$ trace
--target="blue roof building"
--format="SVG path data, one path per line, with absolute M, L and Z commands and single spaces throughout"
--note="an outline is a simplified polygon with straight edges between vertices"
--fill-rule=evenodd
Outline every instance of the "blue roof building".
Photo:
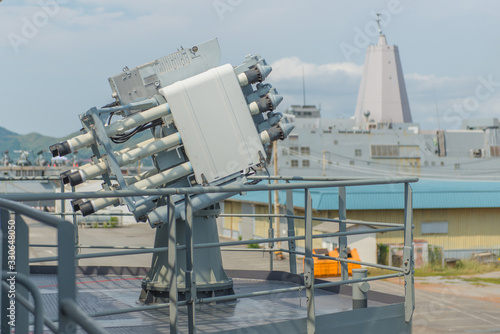
M 477 208 L 500 208 L 500 182 L 466 181 L 451 181 L 419 180 L 419 182 L 411 184 L 413 192 L 413 209 Z M 347 210 L 373 210 L 404 209 L 404 184 L 387 184 L 386 185 L 358 186 L 347 187 Z M 338 188 L 319 188 L 310 189 L 314 210 L 338 210 Z M 268 203 L 268 192 L 248 192 L 245 196 L 240 195 L 233 197 L 232 200 L 245 201 L 257 203 Z M 304 207 L 304 194 L 302 190 L 294 190 L 294 207 Z M 285 204 L 285 191 L 279 191 L 279 200 L 281 204 Z
M 448 254 L 453 250 L 459 250 L 463 256 L 479 250 L 492 250 L 500 253 L 500 182 L 470 181 L 447 181 L 422 179 L 415 183 L 411 183 L 413 194 L 414 224 L 414 239 L 424 239 L 434 245 L 443 246 Z M 388 184 L 371 186 L 351 186 L 346 188 L 347 219 L 398 223 L 403 223 L 404 195 L 404 184 Z M 313 211 L 315 216 L 327 218 L 338 218 L 338 188 L 311 189 Z M 245 195 L 232 197 L 228 201 L 233 203 L 232 212 L 238 212 L 237 204 L 245 208 L 243 212 L 267 213 L 268 192 L 249 192 Z M 402 243 L 402 234 L 397 232 L 377 234 L 377 243 Z M 304 202 L 304 194 L 302 190 L 293 190 L 294 207 L 297 214 L 303 214 Z M 286 196 L 285 191 L 279 191 L 279 202 L 284 205 Z M 261 228 L 254 227 L 252 231 L 261 231 L 262 237 L 266 236 L 266 226 Z M 248 209 L 248 205 L 253 206 L 252 210 Z M 280 223 L 285 225 L 285 219 Z M 296 220 L 299 227 L 301 222 Z

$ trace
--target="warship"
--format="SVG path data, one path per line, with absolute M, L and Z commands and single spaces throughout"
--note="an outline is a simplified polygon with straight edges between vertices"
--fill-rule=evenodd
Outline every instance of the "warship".
M 0 161 L 0 193 L 6 194 L 7 193 L 53 193 L 60 188 L 59 174 L 70 169 L 78 166 L 78 162 L 76 156 L 71 159 L 64 157 L 55 157 L 48 160 L 44 159 L 44 149 L 36 153 L 34 161 L 30 160 L 30 152 L 26 150 L 15 150 L 11 153 L 17 154 L 17 158 L 12 159 L 9 151 L 5 151 Z M 24 203 L 33 207 L 50 211 L 54 210 L 55 204 L 54 200 L 46 200 L 42 199 L 35 201 L 24 201 Z
M 25 150 L 16 150 L 12 152 L 18 154 L 17 160 L 13 160 L 10 158 L 9 151 L 5 151 L 0 163 L 0 175 L 5 178 L 26 178 L 50 176 L 57 176 L 66 169 L 77 166 L 78 162 L 74 159 L 63 158 L 59 157 L 53 158 L 49 161 L 45 160 L 43 155 L 44 151 L 42 150 L 38 152 L 34 161 L 30 161 L 29 156 L 30 152 Z
M 451 130 L 425 130 L 413 121 L 406 89 L 398 47 L 387 43 L 386 37 L 379 28 L 380 33 L 377 44 L 368 46 L 355 111 L 353 117 L 342 119 L 332 119 L 322 118 L 320 109 L 313 105 L 293 105 L 285 111 L 296 127 L 287 140 L 278 142 L 277 157 L 279 174 L 306 176 L 367 177 L 402 176 L 413 176 L 429 179 L 492 180 L 500 180 L 499 168 L 500 148 L 500 124 L 498 118 L 482 119 L 463 119 L 461 129 Z

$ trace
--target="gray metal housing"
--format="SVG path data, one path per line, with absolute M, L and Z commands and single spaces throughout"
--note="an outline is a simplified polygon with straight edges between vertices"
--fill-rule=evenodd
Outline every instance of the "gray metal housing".
M 199 44 L 188 49 L 181 48 L 178 52 L 152 61 L 132 69 L 124 68 L 122 73 L 113 76 L 108 79 L 110 85 L 113 92 L 113 96 L 123 105 L 137 99 L 150 97 L 157 94 L 158 89 L 165 87 L 175 82 L 203 72 L 211 68 L 218 66 L 220 59 L 220 49 L 217 39 L 213 39 Z

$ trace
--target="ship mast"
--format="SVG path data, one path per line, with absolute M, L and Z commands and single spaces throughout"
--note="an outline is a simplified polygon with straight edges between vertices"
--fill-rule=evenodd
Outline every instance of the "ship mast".
M 376 22 L 379 32 L 378 43 L 367 47 L 365 62 L 355 112 L 356 126 L 360 129 L 366 129 L 380 123 L 386 124 L 391 123 L 412 123 L 412 119 L 411 114 L 402 67 L 397 46 L 387 44 L 386 37 L 382 29 L 382 18 L 380 13 L 377 13 Z
M 381 14 L 382 13 L 377 13 L 376 16 L 377 14 L 377 18 L 376 20 L 378 28 L 379 34 L 380 35 L 382 36 L 383 34 L 382 29 L 380 24 L 381 20 L 380 18 Z

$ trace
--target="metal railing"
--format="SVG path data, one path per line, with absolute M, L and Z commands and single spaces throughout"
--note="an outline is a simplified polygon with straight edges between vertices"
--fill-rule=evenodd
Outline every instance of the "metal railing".
M 1 260 L 2 278 L 6 275 L 17 277 L 29 276 L 28 227 L 22 216 L 34 219 L 46 225 L 57 229 L 58 253 L 58 272 L 59 314 L 57 327 L 49 319 L 44 319 L 44 323 L 53 330 L 57 329 L 57 333 L 70 332 L 75 332 L 75 327 L 71 316 L 62 311 L 64 301 L 69 300 L 75 301 L 76 295 L 74 253 L 73 249 L 74 245 L 73 225 L 67 221 L 12 201 L 0 197 L 0 218 L 2 230 L 2 256 Z M 15 262 L 11 265 L 6 259 L 9 231 L 10 211 L 15 212 L 15 241 L 14 246 Z M 28 313 L 22 307 L 15 310 L 15 329 L 21 333 L 28 333 Z M 7 305 L 11 303 L 4 292 L 1 298 L 1 328 L 3 333 L 10 333 L 10 326 L 7 320 Z M 15 291 L 16 299 L 21 303 L 28 300 L 27 292 L 17 287 Z M 40 320 L 40 311 L 35 313 L 35 323 Z M 35 296 L 38 290 L 32 287 L 31 292 Z M 37 310 L 36 305 L 32 308 Z
M 39 311 L 37 299 L 34 306 L 27 303 L 27 291 L 16 295 L 17 300 L 26 307 L 25 312 L 19 311 L 15 319 L 25 319 L 17 329 L 22 333 L 28 330 L 28 311 L 35 314 L 35 333 L 39 327 L 41 316 L 45 325 L 55 333 L 76 333 L 76 323 L 90 333 L 102 333 L 106 332 L 92 318 L 107 315 L 169 308 L 171 333 L 177 333 L 178 325 L 178 307 L 187 305 L 188 309 L 188 328 L 190 333 L 195 332 L 195 305 L 294 291 L 306 290 L 307 298 L 307 333 L 315 332 L 315 307 L 314 290 L 329 287 L 403 276 L 405 283 L 405 322 L 411 321 L 414 308 L 413 262 L 413 236 L 412 191 L 410 184 L 419 180 L 412 178 L 357 179 L 334 181 L 327 178 L 279 178 L 286 181 L 294 180 L 299 182 L 280 184 L 259 184 L 255 185 L 156 189 L 137 191 L 115 191 L 111 193 L 95 192 L 44 194 L 8 194 L 0 195 L 0 203 L 4 250 L 8 223 L 11 211 L 15 212 L 16 237 L 23 242 L 16 241 L 18 252 L 16 267 L 20 276 L 29 275 L 29 263 L 53 261 L 58 261 L 58 277 L 59 307 L 58 326 L 44 316 L 43 311 Z M 186 221 L 187 231 L 192 225 L 193 216 L 189 195 L 194 194 L 221 192 L 273 191 L 282 190 L 286 191 L 285 215 L 269 213 L 269 238 L 261 239 L 199 244 L 193 244 L 192 235 L 186 239 L 186 245 L 175 247 L 127 247 L 87 246 L 98 248 L 120 248 L 125 250 L 87 254 L 78 254 L 74 251 L 75 245 L 75 227 L 71 222 L 25 206 L 14 201 L 24 200 L 51 199 L 58 200 L 86 198 L 145 196 L 165 196 L 169 211 L 168 227 L 170 232 L 169 243 L 176 244 L 175 219 L 175 205 L 171 199 L 171 195 L 185 194 Z M 289 254 L 290 273 L 297 273 L 296 262 L 296 255 L 304 255 L 304 284 L 286 288 L 207 298 L 197 298 L 195 291 L 183 301 L 177 301 L 177 280 L 171 279 L 169 302 L 87 314 L 83 313 L 75 302 L 76 293 L 75 276 L 75 259 L 129 255 L 169 251 L 169 266 L 175 262 L 177 250 L 186 250 L 186 260 L 188 272 L 193 268 L 193 249 L 245 245 L 253 243 L 269 244 L 270 260 L 270 270 L 273 270 L 272 252 L 278 250 Z M 346 200 L 346 187 L 364 185 L 389 184 L 404 183 L 404 224 L 369 222 L 347 219 Z M 402 231 L 404 235 L 403 264 L 401 268 L 351 260 L 347 259 L 347 235 Z M 26 216 L 58 230 L 58 256 L 28 259 L 27 225 L 21 216 Z M 338 187 L 339 219 L 316 218 L 312 216 L 312 199 L 310 189 Z M 335 260 L 340 262 L 341 272 L 341 281 L 315 284 L 313 257 Z M 339 257 L 332 257 L 313 254 L 313 238 L 339 237 Z M 348 263 L 352 263 L 394 271 L 396 273 L 358 279 L 348 279 Z M 334 222 L 339 224 L 339 232 L 318 234 L 312 234 L 313 220 Z M 294 215 L 293 189 L 304 189 L 304 216 Z M 273 234 L 273 221 L 281 217 L 286 218 L 288 229 L 288 236 L 275 238 Z M 381 227 L 373 230 L 346 231 L 346 223 Z M 294 219 L 305 219 L 305 235 L 295 236 Z M 9 330 L 5 320 L 7 315 L 5 294 L 2 294 L 2 331 Z M 295 243 L 297 240 L 305 240 L 305 252 L 296 251 Z M 288 242 L 288 248 L 273 248 L 276 242 Z M 2 269 L 8 275 L 7 263 L 2 256 Z M 28 286 L 34 296 L 38 294 L 36 287 Z M 186 291 L 190 290 L 190 279 L 186 276 Z M 64 218 L 67 213 L 63 212 L 57 214 Z M 254 217 L 258 215 L 236 215 Z M 169 273 L 173 278 L 176 273 Z

